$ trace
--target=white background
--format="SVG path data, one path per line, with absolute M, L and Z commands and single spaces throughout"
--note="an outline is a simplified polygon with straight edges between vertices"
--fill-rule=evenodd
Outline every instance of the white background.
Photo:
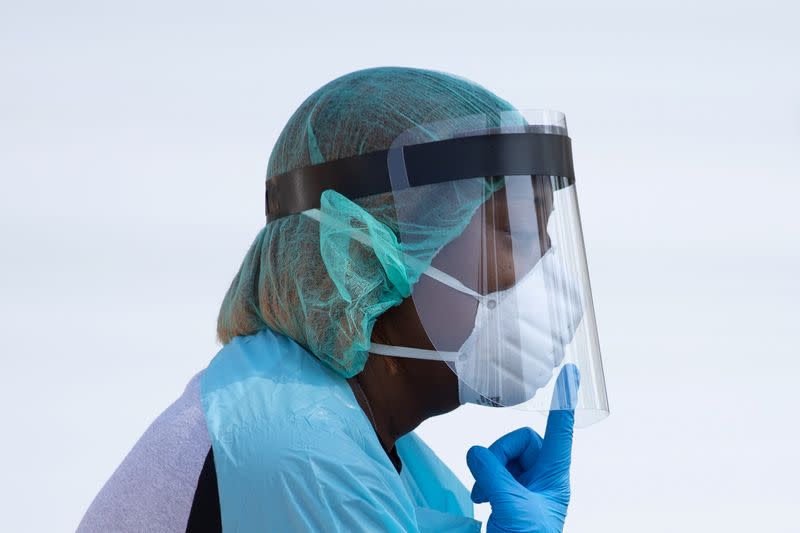
M 3 529 L 7 531 L 64 531 L 74 529 L 92 498 L 144 429 L 216 352 L 215 321 L 220 300 L 263 221 L 263 180 L 269 151 L 285 121 L 306 96 L 333 77 L 367 66 L 400 65 L 446 70 L 475 80 L 521 107 L 555 108 L 566 112 L 574 145 L 579 191 L 612 412 L 604 422 L 576 433 L 569 531 L 796 531 L 797 449 L 798 302 L 800 298 L 800 64 L 799 11 L 793 2 L 606 2 L 341 2 L 219 3 L 129 2 L 4 2 L 0 8 L 0 255 L 0 380 Z M 424 424 L 420 432 L 466 483 L 471 483 L 463 455 L 471 443 L 486 443 L 519 424 L 488 409 L 462 409 Z

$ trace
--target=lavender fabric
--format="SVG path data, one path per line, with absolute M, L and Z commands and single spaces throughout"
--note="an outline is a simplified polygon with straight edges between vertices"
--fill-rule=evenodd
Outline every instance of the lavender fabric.
M 200 372 L 191 379 L 181 396 L 153 422 L 103 487 L 90 506 L 77 529 L 78 533 L 145 532 L 159 533 L 185 532 L 199 475 L 211 445 L 200 400 Z

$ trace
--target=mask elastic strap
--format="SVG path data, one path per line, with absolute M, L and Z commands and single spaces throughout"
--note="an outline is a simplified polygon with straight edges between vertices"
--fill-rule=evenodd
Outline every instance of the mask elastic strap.
M 441 351 L 388 345 L 372 342 L 368 352 L 379 355 L 392 356 L 415 359 L 443 361 L 446 362 L 455 362 L 460 353 L 456 352 Z
M 455 362 L 460 354 L 456 352 L 441 351 L 388 345 L 372 342 L 368 351 L 377 355 L 392 356 L 415 359 Z M 428 264 L 423 274 L 455 290 L 472 296 L 480 301 L 485 297 L 471 289 L 452 276 Z M 349 230 L 353 238 L 366 246 L 371 246 L 371 240 L 367 234 L 333 219 L 325 222 L 337 225 L 339 229 Z M 320 209 L 312 208 L 301 213 L 306 216 L 321 223 L 321 213 Z M 400 252 L 410 264 L 420 262 L 416 259 Z
M 480 301 L 485 297 L 471 289 L 452 276 L 430 265 L 429 265 L 423 274 L 437 281 L 458 291 L 472 296 Z M 367 246 L 371 246 L 371 240 L 367 234 L 340 222 L 334 219 L 326 222 L 339 226 L 339 229 L 345 229 L 350 230 L 351 236 L 357 241 Z M 321 223 L 321 210 L 314 208 L 302 212 L 302 214 Z M 419 263 L 419 260 L 400 252 L 400 253 L 409 264 Z
M 485 296 L 478 293 L 465 285 L 460 281 L 454 277 L 430 265 L 423 273 L 425 275 L 441 283 L 458 291 L 472 296 L 478 300 L 483 300 Z

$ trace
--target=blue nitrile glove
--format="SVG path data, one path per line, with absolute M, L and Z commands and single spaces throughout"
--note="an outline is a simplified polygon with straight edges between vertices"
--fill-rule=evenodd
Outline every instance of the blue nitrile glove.
M 570 496 L 569 474 L 575 408 L 579 383 L 579 373 L 574 365 L 569 364 L 564 366 L 557 380 L 544 440 L 531 428 L 520 428 L 498 439 L 489 449 L 475 445 L 467 453 L 467 463 L 476 481 L 472 491 L 472 500 L 476 503 L 490 502 L 492 511 L 487 524 L 487 533 L 525 532 L 532 533 L 553 533 L 562 531 Z

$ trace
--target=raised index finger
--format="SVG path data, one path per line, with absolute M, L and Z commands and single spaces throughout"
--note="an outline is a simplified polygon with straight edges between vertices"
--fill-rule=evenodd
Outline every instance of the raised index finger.
M 579 372 L 576 366 L 572 364 L 566 364 L 562 369 L 557 379 L 547 423 L 546 430 L 539 458 L 539 462 L 544 470 L 560 470 L 569 468 L 573 436 L 574 416 L 574 410 L 577 403 L 579 384 Z

